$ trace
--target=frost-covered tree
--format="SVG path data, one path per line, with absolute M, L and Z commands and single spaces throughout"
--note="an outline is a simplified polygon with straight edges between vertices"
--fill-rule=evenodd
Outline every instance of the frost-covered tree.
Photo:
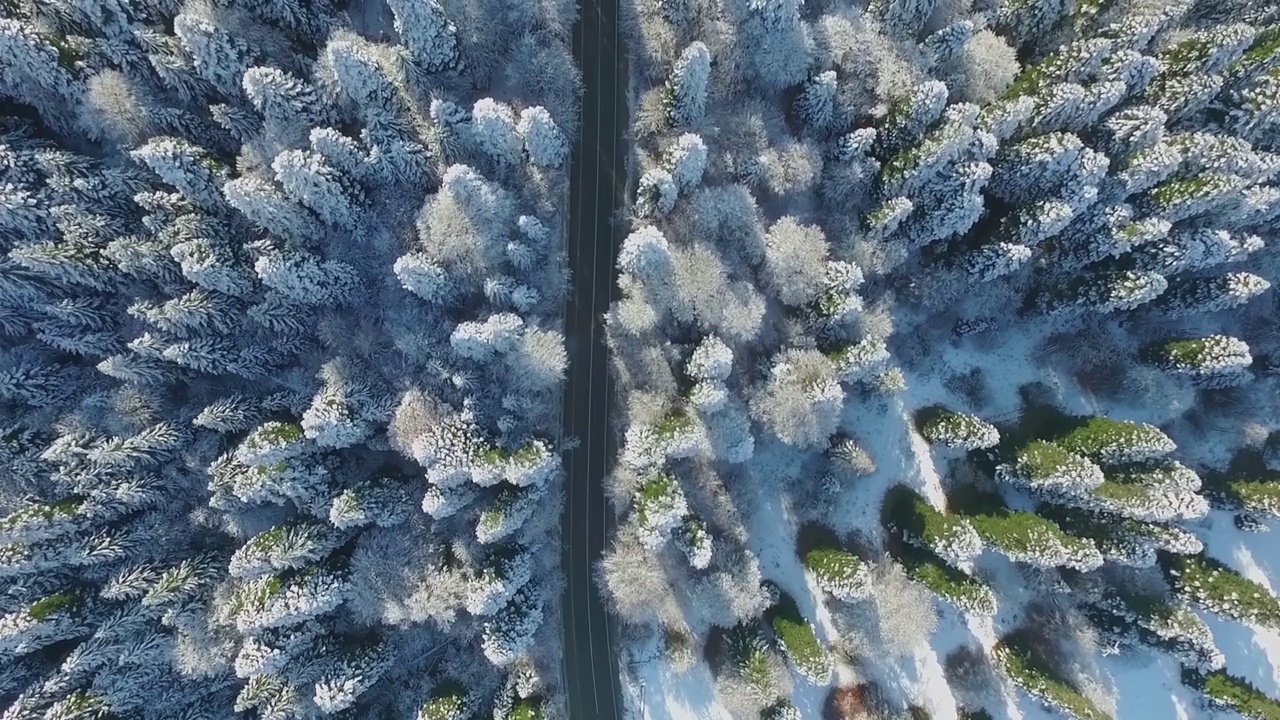
M 1159 458 L 1175 450 L 1176 446 L 1170 438 L 1157 428 L 1149 424 L 1116 420 L 1104 417 L 1092 417 L 1057 440 L 1056 444 L 1064 449 L 1103 464 L 1114 464 L 1144 461 Z
M 1180 279 L 1171 283 L 1167 294 L 1155 305 L 1161 312 L 1174 317 L 1231 309 L 1242 305 L 1270 289 L 1270 282 L 1261 277 L 1245 271 L 1207 277 Z
M 569 150 L 568 141 L 546 109 L 541 107 L 531 107 L 521 111 L 517 129 L 524 142 L 525 150 L 532 162 L 539 166 L 551 168 L 560 167 L 567 157 Z
M 409 51 L 414 61 L 431 74 L 459 67 L 460 59 L 457 35 L 458 31 L 437 0 L 395 0 L 388 4 L 395 16 L 394 26 L 403 44 Z
M 1256 623 L 1268 627 L 1275 627 L 1280 621 L 1280 601 L 1264 587 L 1244 577 L 1213 558 L 1202 555 L 1166 555 L 1161 558 L 1160 566 L 1177 596 L 1226 618 Z
M 523 144 L 522 135 L 513 110 L 507 104 L 488 98 L 482 98 L 476 102 L 471 111 L 471 135 L 475 145 L 491 159 L 501 165 L 509 165 L 518 162 Z
M 900 533 L 908 542 L 921 546 L 951 565 L 958 565 L 970 561 L 982 552 L 982 541 L 968 520 L 960 516 L 938 510 L 922 497 L 907 487 L 899 485 L 891 489 L 886 495 L 883 512 L 887 521 L 885 525 Z
M 815 350 L 789 350 L 775 357 L 767 380 L 751 403 L 753 416 L 785 443 L 799 447 L 824 447 L 836 429 L 845 399 L 845 393 L 837 378 L 837 366 L 826 356 Z
M 705 44 L 696 41 L 683 50 L 675 64 L 667 86 L 669 114 L 673 123 L 679 126 L 688 126 L 699 123 L 706 111 L 711 65 L 710 52 Z
M 1250 379 L 1247 369 L 1254 361 L 1246 342 L 1222 334 L 1207 337 L 1173 340 L 1153 345 L 1144 349 L 1143 353 L 1146 360 L 1165 371 L 1188 377 L 1200 385 L 1210 387 L 1223 387 L 1242 384 Z
M 215 210 L 222 206 L 221 186 L 225 175 L 224 169 L 200 148 L 183 139 L 170 137 L 157 137 L 130 153 L 132 157 L 152 170 L 155 174 L 178 190 L 183 196 L 206 209 Z
M 729 6 L 737 17 L 743 54 L 761 85 L 771 90 L 780 90 L 801 81 L 809 64 L 813 44 L 801 16 L 802 0 L 736 0 Z
M 1105 478 L 1102 471 L 1094 462 L 1055 443 L 1044 441 L 1033 441 L 1015 452 L 1012 462 L 998 466 L 996 476 L 999 480 L 1017 485 L 1034 491 L 1052 494 L 1063 493 L 1074 495 L 1086 492 L 1102 484 Z
M 285 150 L 271 162 L 275 177 L 288 196 L 305 206 L 327 223 L 342 228 L 354 227 L 358 207 L 362 199 L 362 192 L 352 181 L 327 163 L 325 159 L 315 152 L 300 150 Z
M 922 409 L 917 415 L 917 422 L 920 434 L 932 443 L 938 444 L 967 451 L 993 447 L 1000 442 L 999 432 L 994 426 L 976 416 L 955 412 L 939 406 Z
M 642 542 L 648 547 L 655 548 L 663 544 L 680 525 L 689 509 L 679 483 L 673 476 L 663 474 L 649 479 L 641 487 L 633 499 L 632 509 Z
M 808 551 L 804 557 L 804 565 L 813 575 L 818 586 L 840 600 L 852 601 L 865 597 L 869 594 L 871 581 L 870 569 L 866 563 L 853 554 L 837 548 L 820 548 Z

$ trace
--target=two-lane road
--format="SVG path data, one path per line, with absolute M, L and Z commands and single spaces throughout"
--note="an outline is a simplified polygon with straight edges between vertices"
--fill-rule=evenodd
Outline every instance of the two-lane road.
M 582 128 L 572 157 L 570 207 L 569 264 L 573 283 L 566 310 L 566 329 L 569 363 L 564 410 L 564 435 L 580 438 L 580 448 L 566 454 L 567 487 L 562 526 L 563 562 L 566 584 L 562 605 L 564 633 L 564 664 L 569 720 L 618 720 L 622 717 L 616 633 L 592 571 L 604 551 L 613 521 L 603 484 L 616 448 L 609 424 L 611 389 L 603 319 L 613 295 L 615 251 L 619 242 L 613 224 L 616 210 L 623 206 L 625 190 L 626 60 L 620 41 L 617 0 L 584 0 L 574 32 L 573 52 L 583 75 Z

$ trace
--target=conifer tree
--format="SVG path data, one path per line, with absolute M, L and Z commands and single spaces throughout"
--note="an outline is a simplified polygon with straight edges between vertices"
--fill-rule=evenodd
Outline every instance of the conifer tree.
M 458 68 L 460 63 L 457 35 L 457 29 L 447 16 L 444 9 L 437 0 L 395 0 L 388 4 L 395 16 L 394 26 L 402 42 L 422 69 L 430 73 L 435 73 Z
M 917 424 L 922 436 L 933 443 L 968 451 L 993 447 L 999 443 L 999 432 L 994 426 L 975 416 L 954 412 L 938 406 L 922 409 L 917 415 Z
M 667 86 L 670 118 L 675 125 L 684 127 L 694 125 L 701 120 L 706 110 L 711 61 L 710 53 L 703 43 L 695 41 L 683 51 L 676 62 Z
M 1225 387 L 1244 383 L 1250 379 L 1247 369 L 1253 362 L 1248 345 L 1241 340 L 1223 335 L 1214 335 L 1209 337 L 1169 341 L 1149 346 L 1142 351 L 1145 359 L 1157 367 L 1168 372 L 1188 377 L 1199 385 L 1210 387 Z

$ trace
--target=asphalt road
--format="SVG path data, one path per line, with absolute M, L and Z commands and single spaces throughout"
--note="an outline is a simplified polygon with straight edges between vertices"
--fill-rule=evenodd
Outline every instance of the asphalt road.
M 592 569 L 605 550 L 613 521 L 603 484 L 616 449 L 608 418 L 612 395 L 603 319 L 615 290 L 614 273 L 616 250 L 620 242 L 612 222 L 625 197 L 626 63 L 618 29 L 618 0 L 583 0 L 579 19 L 574 31 L 573 52 L 583 75 L 582 130 L 571 159 L 569 261 L 573 285 L 565 313 L 569 362 L 564 411 L 564 435 L 580 438 L 580 448 L 566 454 L 567 488 L 562 524 L 563 566 L 567 581 L 562 606 L 564 630 L 564 664 L 568 710 L 570 720 L 620 720 L 622 716 L 616 631 L 607 612 Z

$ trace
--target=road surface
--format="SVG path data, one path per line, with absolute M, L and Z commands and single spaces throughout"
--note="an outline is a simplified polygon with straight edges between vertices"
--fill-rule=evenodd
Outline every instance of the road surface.
M 564 435 L 581 439 L 581 446 L 566 455 L 567 487 L 562 526 L 563 560 L 566 584 L 562 607 L 564 631 L 564 664 L 569 720 L 620 720 L 622 716 L 618 672 L 617 635 L 594 578 L 593 568 L 605 549 L 612 519 L 603 484 L 616 448 L 608 418 L 612 391 L 602 320 L 613 294 L 616 249 L 620 241 L 613 226 L 616 209 L 622 206 L 625 190 L 626 63 L 618 30 L 618 0 L 583 0 L 579 20 L 574 30 L 573 53 L 583 75 L 582 128 L 572 159 L 570 202 L 569 264 L 573 283 L 566 311 L 566 331 L 569 362 L 564 411 Z

